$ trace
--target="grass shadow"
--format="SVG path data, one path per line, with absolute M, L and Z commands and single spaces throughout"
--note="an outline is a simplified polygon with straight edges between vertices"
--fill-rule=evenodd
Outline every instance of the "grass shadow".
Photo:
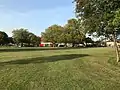
M 42 57 L 30 58 L 17 60 L 5 62 L 1 62 L 0 65 L 4 65 L 17 64 L 24 64 L 37 63 L 42 63 L 53 62 L 65 60 L 72 60 L 76 58 L 85 57 L 90 55 L 86 54 L 67 54 L 65 55 L 59 55 L 44 57 Z

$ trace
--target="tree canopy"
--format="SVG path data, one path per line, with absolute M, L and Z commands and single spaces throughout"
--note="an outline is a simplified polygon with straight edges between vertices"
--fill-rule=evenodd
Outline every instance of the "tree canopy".
M 64 27 L 67 33 L 66 35 L 68 39 L 68 42 L 73 44 L 73 48 L 75 44 L 79 44 L 79 43 L 83 42 L 83 40 L 85 37 L 84 33 L 82 32 L 82 28 L 80 28 L 80 25 L 77 19 L 71 18 L 73 19 L 69 19 L 68 22 Z
M 60 41 L 61 37 L 60 36 L 63 29 L 63 27 L 59 25 L 55 25 L 57 24 L 53 25 L 49 27 L 46 29 L 45 28 L 45 32 L 42 33 L 42 37 L 44 41 L 48 42 L 52 42 L 54 45 Z
M 79 17 L 82 22 L 82 24 L 87 32 L 90 33 L 92 33 L 96 32 L 98 36 L 104 36 L 108 38 L 112 36 L 113 40 L 114 40 L 115 46 L 117 57 L 117 61 L 120 61 L 119 58 L 119 54 L 117 45 L 116 40 L 116 36 L 120 31 L 120 4 L 119 6 L 120 0 L 75 0 L 76 7 L 76 11 L 77 17 Z
M 23 43 L 27 43 L 28 45 L 32 44 L 33 46 L 37 45 L 38 46 L 40 42 L 40 37 L 38 37 L 32 33 L 27 30 L 27 29 L 22 28 L 20 29 L 13 30 L 12 34 L 13 32 L 13 37 L 16 44 L 19 45 L 23 46 Z
M 78 17 L 80 17 L 83 22 L 83 24 L 88 31 L 89 32 L 96 32 L 101 35 L 102 33 L 102 35 L 113 34 L 116 28 L 119 28 L 119 17 L 118 13 L 119 15 L 120 4 L 119 6 L 120 1 L 118 0 L 75 0 L 76 4 L 76 13 Z
M 0 44 L 3 45 L 7 44 L 9 41 L 8 40 L 8 36 L 5 32 L 1 31 L 0 32 Z
M 82 42 L 85 37 L 85 36 L 82 32 L 81 28 L 79 28 L 79 23 L 77 19 L 71 18 L 73 19 L 69 19 L 66 25 L 63 27 L 59 25 L 53 25 L 49 27 L 45 30 L 46 31 L 42 33 L 42 37 L 44 41 L 51 42 L 54 44 L 59 43 L 64 43 L 66 45 L 68 43 L 72 43 L 74 48 L 75 43 L 76 44 L 78 44 Z

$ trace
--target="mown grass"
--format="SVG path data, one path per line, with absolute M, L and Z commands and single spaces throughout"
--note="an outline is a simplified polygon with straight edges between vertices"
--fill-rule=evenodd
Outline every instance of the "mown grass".
M 0 49 L 0 90 L 120 90 L 120 65 L 113 62 L 115 62 L 115 58 L 114 49 L 110 48 L 96 48 L 80 49 L 76 49 L 50 48 L 4 48 Z

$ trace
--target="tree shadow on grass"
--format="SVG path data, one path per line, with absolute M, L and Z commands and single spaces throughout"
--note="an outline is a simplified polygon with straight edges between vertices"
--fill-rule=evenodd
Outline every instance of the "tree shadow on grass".
M 4 65 L 17 64 L 29 64 L 34 63 L 32 64 L 39 63 L 44 63 L 53 62 L 65 60 L 76 60 L 76 58 L 85 57 L 90 55 L 87 54 L 67 54 L 63 55 L 58 55 L 45 57 L 41 57 L 31 58 L 24 59 L 16 60 L 5 62 L 1 62 L 0 65 Z

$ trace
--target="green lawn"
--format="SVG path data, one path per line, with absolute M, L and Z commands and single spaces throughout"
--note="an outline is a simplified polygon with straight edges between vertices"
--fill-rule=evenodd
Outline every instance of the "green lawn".
M 120 90 L 120 65 L 115 63 L 114 62 L 115 58 L 114 49 L 110 48 L 98 48 L 78 49 L 72 49 L 44 48 L 31 48 L 33 49 L 27 48 L 5 48 L 7 49 L 4 48 L 0 49 L 0 90 Z

